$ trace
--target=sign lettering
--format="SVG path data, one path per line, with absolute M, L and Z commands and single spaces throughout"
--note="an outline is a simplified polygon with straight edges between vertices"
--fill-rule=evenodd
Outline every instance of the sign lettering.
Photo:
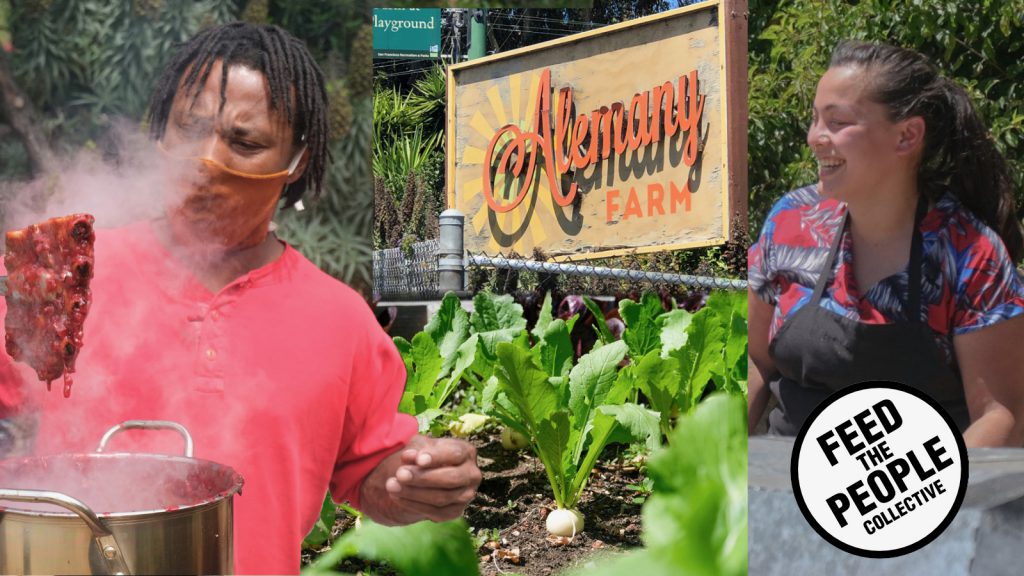
M 631 153 L 662 139 L 673 137 L 677 132 L 687 134 L 682 160 L 688 168 L 694 166 L 699 150 L 700 123 L 706 96 L 698 93 L 698 70 L 679 76 L 676 86 L 668 82 L 636 94 L 631 98 L 628 115 L 621 101 L 573 117 L 573 89 L 567 86 L 559 90 L 552 134 L 551 109 L 551 71 L 546 68 L 542 73 L 534 111 L 532 132 L 523 131 L 517 125 L 507 124 L 498 130 L 491 139 L 484 156 L 483 169 L 484 197 L 490 209 L 498 213 L 508 212 L 518 207 L 532 188 L 539 155 L 543 157 L 552 198 L 559 207 L 572 205 L 578 191 L 577 182 L 571 182 L 566 193 L 561 183 L 562 176 L 577 170 L 584 170 L 600 161 L 610 159 L 613 150 L 616 155 Z M 495 197 L 493 185 L 497 173 L 505 173 L 520 183 L 513 200 L 504 202 Z M 683 194 L 675 192 L 673 183 L 673 199 Z M 635 189 L 629 198 L 636 198 Z

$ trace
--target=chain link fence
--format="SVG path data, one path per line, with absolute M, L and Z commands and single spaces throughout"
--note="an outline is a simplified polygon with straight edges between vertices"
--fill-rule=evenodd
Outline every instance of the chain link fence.
M 398 248 L 375 250 L 373 254 L 373 272 L 374 292 L 378 297 L 388 299 L 434 299 L 439 297 L 441 290 L 438 277 L 438 263 L 439 241 L 435 239 L 411 244 L 408 249 Z
M 657 255 L 643 260 L 637 257 L 626 256 L 610 260 L 616 266 L 594 266 L 592 262 L 576 261 L 550 262 L 526 259 L 512 255 L 466 254 L 462 260 L 463 290 L 473 293 L 485 289 L 497 293 L 512 293 L 535 290 L 598 295 L 610 295 L 650 290 L 670 294 L 684 294 L 696 291 L 725 290 L 747 290 L 747 280 L 672 271 L 653 271 L 639 267 L 659 262 Z M 377 298 L 396 300 L 435 299 L 453 287 L 443 287 L 438 270 L 440 244 L 438 239 L 411 244 L 407 249 L 397 248 L 374 251 L 374 285 Z M 666 255 L 659 261 L 668 268 L 672 262 L 671 255 Z
M 476 255 L 467 255 L 467 263 L 470 268 L 491 268 L 498 270 L 531 274 L 526 284 L 544 283 L 547 276 L 558 275 L 572 278 L 562 278 L 563 282 L 575 285 L 585 292 L 602 293 L 634 290 L 638 288 L 666 289 L 681 286 L 705 290 L 746 290 L 747 280 L 670 272 L 655 271 L 636 268 L 594 266 L 586 263 L 568 260 L 560 262 L 539 261 L 510 257 L 504 255 L 490 256 L 484 254 Z

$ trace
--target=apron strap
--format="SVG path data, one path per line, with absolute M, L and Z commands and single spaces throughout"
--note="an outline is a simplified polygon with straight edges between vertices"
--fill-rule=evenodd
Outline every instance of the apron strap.
M 908 295 L 906 316 L 909 322 L 917 324 L 922 322 L 921 305 L 921 276 L 923 252 L 923 238 L 920 230 L 920 226 L 927 211 L 928 202 L 924 194 L 919 194 L 915 217 L 914 230 L 908 267 Z
M 844 215 L 836 231 L 828 256 L 824 265 L 819 272 L 818 277 L 810 303 L 813 306 L 817 306 L 823 293 L 824 287 L 832 273 L 832 269 L 842 238 L 845 227 L 848 217 L 848 209 L 844 208 Z
M 928 202 L 923 194 L 919 194 L 915 215 L 914 228 L 908 270 L 908 308 L 906 314 L 909 321 L 913 323 L 921 323 L 920 303 L 921 291 L 921 266 L 923 251 L 923 242 L 920 226 L 927 211 Z M 847 209 L 844 213 L 842 220 L 837 228 L 826 262 L 819 272 L 810 304 L 815 306 L 819 304 L 825 285 L 832 275 L 832 270 L 842 239 L 849 213 Z

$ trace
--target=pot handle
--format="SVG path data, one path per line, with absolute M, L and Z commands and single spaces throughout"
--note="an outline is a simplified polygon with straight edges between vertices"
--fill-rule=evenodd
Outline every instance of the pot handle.
M 103 453 L 107 443 L 114 435 L 123 430 L 134 429 L 146 429 L 150 430 L 167 429 L 171 429 L 176 431 L 182 436 L 185 441 L 184 457 L 193 458 L 194 445 L 192 437 L 185 427 L 175 422 L 158 420 L 128 420 L 112 427 L 102 437 L 96 452 Z
M 60 506 L 77 514 L 85 523 L 92 532 L 110 574 L 117 575 L 126 575 L 130 573 L 119 546 L 113 534 L 88 506 L 79 500 L 59 492 L 31 490 L 0 489 L 0 500 L 24 502 L 46 503 Z

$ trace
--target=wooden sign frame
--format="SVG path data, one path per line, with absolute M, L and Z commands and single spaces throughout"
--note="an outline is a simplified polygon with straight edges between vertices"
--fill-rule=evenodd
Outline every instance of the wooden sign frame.
M 447 146 L 446 183 L 448 206 L 458 208 L 457 157 L 457 115 L 460 111 L 456 96 L 460 76 L 489 69 L 500 70 L 514 59 L 554 51 L 564 51 L 568 47 L 626 31 L 636 32 L 645 27 L 657 26 L 672 19 L 713 11 L 717 13 L 719 56 L 717 64 L 721 86 L 719 92 L 720 107 L 721 139 L 722 211 L 720 232 L 699 240 L 598 250 L 590 252 L 577 250 L 562 254 L 557 250 L 544 250 L 551 260 L 578 260 L 720 245 L 730 240 L 745 243 L 747 239 L 747 25 L 748 17 L 746 0 L 712 0 L 648 17 L 613 25 L 451 66 L 447 70 Z M 556 108 L 561 87 L 556 80 L 551 83 L 550 109 Z M 571 194 L 560 195 L 553 192 L 556 185 L 552 178 L 551 194 L 560 206 Z M 471 220 L 474 214 L 467 214 L 465 235 L 472 234 Z M 679 78 L 679 91 L 683 92 L 684 80 Z M 474 243 L 467 238 L 467 249 L 472 250 Z M 491 204 L 500 210 L 510 206 Z M 512 154 L 509 164 L 515 163 L 517 157 Z M 612 214 L 610 205 L 607 209 L 610 219 Z M 519 134 L 513 127 L 507 129 Z M 489 210 L 485 204 L 480 210 Z M 493 76 L 498 81 L 503 76 Z M 571 125 L 568 132 L 571 141 Z M 597 126 L 595 115 L 594 132 Z

